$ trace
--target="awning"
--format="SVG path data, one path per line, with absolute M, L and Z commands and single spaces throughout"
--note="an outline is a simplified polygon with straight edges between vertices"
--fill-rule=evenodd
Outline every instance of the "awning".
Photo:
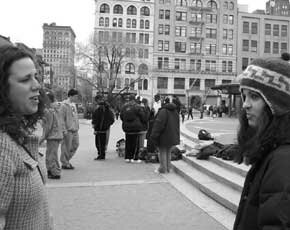
M 223 94 L 227 94 L 240 95 L 239 87 L 239 83 L 226 83 L 228 84 L 224 84 L 216 85 L 210 88 L 213 90 L 221 90 Z

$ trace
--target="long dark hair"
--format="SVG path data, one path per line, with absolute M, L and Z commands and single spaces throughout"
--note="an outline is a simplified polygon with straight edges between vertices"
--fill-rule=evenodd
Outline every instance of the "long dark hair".
M 10 88 L 8 81 L 10 74 L 10 68 L 13 63 L 23 58 L 30 58 L 35 64 L 35 59 L 33 55 L 28 51 L 21 48 L 10 45 L 0 47 L 0 129 L 6 132 L 13 138 L 17 140 L 24 137 L 28 134 L 35 130 L 36 125 L 39 120 L 43 116 L 44 106 L 44 100 L 45 94 L 43 90 L 40 90 L 40 94 L 38 110 L 35 114 L 22 116 L 14 112 L 12 105 L 8 96 Z
M 272 115 L 270 108 L 267 106 L 265 106 L 262 116 L 258 121 L 257 128 L 250 127 L 246 115 L 246 111 L 242 110 L 239 118 L 240 126 L 238 132 L 238 142 L 240 149 L 240 153 L 237 154 L 236 158 L 236 162 L 240 163 L 245 159 L 247 163 L 252 164 L 262 159 L 274 149 L 281 144 L 290 143 L 290 114 L 288 113 L 280 116 Z

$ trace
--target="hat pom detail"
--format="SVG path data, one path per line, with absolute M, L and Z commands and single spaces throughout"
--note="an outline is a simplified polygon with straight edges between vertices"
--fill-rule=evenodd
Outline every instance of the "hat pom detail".
M 289 61 L 290 59 L 290 54 L 285 52 L 284 54 L 283 52 L 281 56 L 282 60 Z

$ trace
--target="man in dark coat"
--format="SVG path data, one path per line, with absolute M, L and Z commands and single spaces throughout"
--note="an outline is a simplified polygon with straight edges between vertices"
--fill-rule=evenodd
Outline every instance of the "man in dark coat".
M 108 131 L 110 127 L 114 122 L 114 115 L 112 111 L 110 109 L 108 104 L 104 100 L 102 96 L 98 95 L 97 95 L 95 99 L 97 103 L 97 107 L 92 116 L 92 124 L 94 129 L 95 139 L 95 145 L 97 149 L 98 153 L 98 157 L 97 157 L 93 160 L 104 160 L 105 158 L 106 144 L 107 135 L 109 135 Z
M 180 140 L 180 128 L 179 115 L 176 109 L 176 105 L 174 103 L 170 103 L 170 99 L 166 97 L 164 104 L 158 113 L 154 122 L 150 138 L 155 145 L 159 147 L 159 158 L 160 166 L 158 170 L 159 173 L 166 173 L 170 172 L 170 162 L 171 158 L 170 153 L 172 146 L 179 144 Z
M 139 137 L 141 132 L 144 128 L 144 124 L 147 120 L 147 118 L 143 108 L 138 104 L 136 103 L 134 95 L 130 95 L 129 98 L 129 102 L 126 103 L 123 107 L 121 111 L 120 117 L 122 121 L 122 128 L 125 133 L 126 144 L 125 145 L 125 161 L 128 162 L 140 162 L 138 154 L 139 152 Z

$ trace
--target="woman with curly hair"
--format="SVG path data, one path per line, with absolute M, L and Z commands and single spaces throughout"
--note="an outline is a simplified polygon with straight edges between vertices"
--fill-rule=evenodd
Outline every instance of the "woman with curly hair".
M 239 77 L 241 95 L 243 103 L 242 110 L 240 117 L 240 128 L 238 134 L 238 141 L 240 149 L 237 159 L 239 163 L 243 162 L 252 165 L 247 175 L 240 201 L 234 226 L 234 230 L 267 229 L 289 229 L 290 223 L 290 72 L 289 55 L 284 55 L 280 58 L 263 58 L 255 59 Z
M 43 114 L 44 104 L 41 95 L 41 87 L 38 81 L 37 71 L 33 56 L 29 52 L 14 46 L 2 46 L 0 49 L 0 229 L 43 230 L 51 229 L 49 222 L 48 202 L 44 185 L 46 174 L 43 158 L 38 151 L 38 138 L 33 135 L 37 123 Z

